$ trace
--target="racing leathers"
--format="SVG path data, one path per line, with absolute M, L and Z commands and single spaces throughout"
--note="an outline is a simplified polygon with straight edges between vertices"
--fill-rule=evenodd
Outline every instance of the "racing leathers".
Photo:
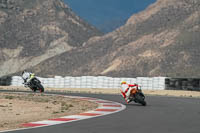
M 31 80 L 35 77 L 35 74 L 33 73 L 28 72 L 23 72 L 22 77 L 22 78 L 24 81 L 25 82 L 23 83 L 26 87 L 28 85 Z
M 123 97 L 126 101 L 128 104 L 131 100 L 130 97 L 132 89 L 134 91 L 135 91 L 136 94 L 136 90 L 137 90 L 139 86 L 136 84 L 122 84 L 120 90 Z

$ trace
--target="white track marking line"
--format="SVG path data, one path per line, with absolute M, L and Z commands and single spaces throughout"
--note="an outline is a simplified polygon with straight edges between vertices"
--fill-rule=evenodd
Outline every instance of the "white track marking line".
M 30 123 L 35 124 L 40 124 L 53 125 L 59 124 L 66 123 L 65 121 L 56 121 L 46 120 L 42 120 L 44 121 L 32 122 Z
M 62 118 L 68 118 L 81 119 L 87 119 L 88 117 L 89 116 L 77 115 L 72 115 L 70 116 L 59 117 Z

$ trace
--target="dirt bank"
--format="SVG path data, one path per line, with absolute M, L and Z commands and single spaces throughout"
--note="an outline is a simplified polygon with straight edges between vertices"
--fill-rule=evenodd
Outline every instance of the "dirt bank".
M 85 101 L 81 101 L 77 99 L 73 99 L 67 98 L 60 96 L 46 96 L 42 94 L 18 94 L 4 93 L 0 92 L 0 131 L 5 130 L 11 129 L 20 128 L 22 123 L 26 123 L 36 121 L 59 117 L 69 115 L 76 114 L 90 110 L 97 108 L 97 104 L 90 102 Z

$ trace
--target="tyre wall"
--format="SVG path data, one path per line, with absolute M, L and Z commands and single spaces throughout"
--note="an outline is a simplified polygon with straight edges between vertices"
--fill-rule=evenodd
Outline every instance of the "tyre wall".
M 0 77 L 0 86 L 10 86 L 12 81 L 12 77 L 10 76 L 6 76 L 4 77 Z
M 143 87 L 142 88 L 142 89 L 147 90 L 187 90 L 200 91 L 200 79 L 196 78 L 179 78 L 159 77 L 147 77 L 127 78 L 120 78 L 101 76 L 90 76 L 72 77 L 68 76 L 68 77 L 55 76 L 54 78 L 46 78 L 38 77 L 39 79 L 42 83 L 44 87 L 55 88 L 103 88 L 107 89 L 112 88 L 119 88 L 120 86 L 120 82 L 123 81 L 127 81 L 127 83 L 131 84 L 136 83 Z M 5 77 L 1 77 L 0 80 L 0 86 L 23 86 L 23 81 L 21 77 L 20 76 L 16 76 L 10 77 L 11 76 L 7 76 Z
M 166 78 L 165 81 L 165 89 L 168 90 L 187 90 L 200 91 L 200 79 L 196 78 Z
M 120 78 L 101 76 L 91 76 L 71 77 L 66 77 L 56 76 L 53 78 L 46 78 L 38 77 L 42 84 L 45 88 L 99 88 L 112 89 L 116 88 L 116 89 L 120 88 L 120 85 L 121 81 L 125 81 L 130 84 L 136 83 L 140 85 L 143 88 L 141 89 L 150 90 L 164 90 L 165 86 L 165 77 L 147 77 L 127 78 Z M 19 76 L 15 76 L 11 77 L 11 82 L 9 78 L 9 84 L 5 84 L 5 85 L 18 86 L 23 86 L 23 81 L 21 77 Z M 4 82 L 3 84 L 0 85 L 4 85 Z

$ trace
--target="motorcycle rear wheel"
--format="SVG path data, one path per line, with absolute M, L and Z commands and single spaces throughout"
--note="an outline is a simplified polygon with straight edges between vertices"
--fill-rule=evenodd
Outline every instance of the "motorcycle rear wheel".
M 41 92 L 44 92 L 44 88 L 40 83 L 36 83 L 38 84 L 36 85 L 38 90 Z
M 135 102 L 139 103 L 144 106 L 148 105 L 147 104 L 145 100 L 145 98 L 144 94 L 140 92 L 141 93 L 137 93 L 135 97 Z
M 146 106 L 146 101 L 140 101 L 140 103 L 144 106 Z

